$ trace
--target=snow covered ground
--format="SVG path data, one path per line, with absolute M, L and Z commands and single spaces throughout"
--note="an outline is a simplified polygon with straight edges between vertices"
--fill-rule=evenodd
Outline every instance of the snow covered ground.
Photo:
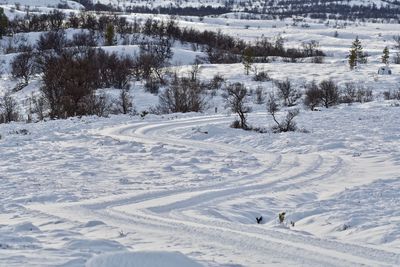
M 278 58 L 270 63 L 256 64 L 257 69 L 266 71 L 272 79 L 280 80 L 289 79 L 297 89 L 307 82 L 331 78 L 342 87 L 347 82 L 355 82 L 372 90 L 375 100 L 369 103 L 338 106 L 314 112 L 303 109 L 296 121 L 302 132 L 275 134 L 239 130 L 228 127 L 236 117 L 225 108 L 220 93 L 208 101 L 209 106 L 205 113 L 135 116 L 88 117 L 46 122 L 0 124 L 0 266 L 108 266 L 197 266 L 400 266 L 400 105 L 398 101 L 383 101 L 382 92 L 400 88 L 400 65 L 391 65 L 393 75 L 377 75 L 383 48 L 388 45 L 393 55 L 393 35 L 398 34 L 398 24 L 385 24 L 306 21 L 308 28 L 293 24 L 293 20 L 272 21 L 239 19 L 240 15 L 232 13 L 216 17 L 177 17 L 180 26 L 222 32 L 251 41 L 264 36 L 273 38 L 281 34 L 289 47 L 298 47 L 302 42 L 316 40 L 327 55 L 323 64 L 313 64 L 309 62 L 287 63 Z M 229 82 L 243 82 L 250 90 L 262 85 L 265 93 L 275 90 L 273 82 L 256 82 L 244 73 L 242 64 L 217 65 L 201 64 L 199 78 L 207 81 L 219 73 Z M 197 56 L 205 56 L 202 51 L 193 51 L 189 45 L 176 42 L 173 51 L 172 68 L 184 76 Z M 355 36 L 360 37 L 364 50 L 371 55 L 367 64 L 354 71 L 349 71 L 346 56 Z M 143 82 L 131 81 L 135 109 L 140 112 L 156 105 L 159 97 L 143 91 Z M 0 96 L 14 87 L 17 81 L 11 78 L 9 63 L 16 54 L 1 54 Z M 248 100 L 254 111 L 249 116 L 250 125 L 269 128 L 274 124 L 263 105 L 257 105 Z M 36 75 L 24 89 L 13 94 L 24 109 L 28 97 L 40 90 L 40 77 Z M 139 49 L 136 45 L 103 47 L 108 52 L 135 55 Z M 12 10 L 14 1 L 1 1 L 8 16 L 22 15 L 26 12 Z M 56 5 L 64 1 L 25 1 L 21 4 Z M 129 14 L 127 20 L 142 19 L 155 15 Z M 41 33 L 27 33 L 27 40 L 33 44 Z M 285 221 L 279 224 L 278 215 L 286 211 Z M 36 9 L 41 12 L 52 10 L 48 7 Z M 255 222 L 261 215 L 263 219 L 261 225 Z M 160 15 L 156 18 L 167 20 L 167 16 Z M 0 46 L 8 45 L 5 37 Z M 68 36 L 76 31 L 67 29 Z
M 143 119 L 125 116 L 102 118 L 91 117 L 29 124 L 17 123 L 0 126 L 1 181 L 0 226 L 0 266 L 123 266 L 124 258 L 133 260 L 136 256 L 130 252 L 152 251 L 179 252 L 190 258 L 185 260 L 207 266 L 398 266 L 400 262 L 399 166 L 400 162 L 399 129 L 400 108 L 392 102 L 377 102 L 339 107 L 318 112 L 304 111 L 298 119 L 298 125 L 310 133 L 261 134 L 228 128 L 234 115 L 221 114 L 150 116 Z M 271 125 L 272 121 L 266 113 L 252 113 L 249 120 L 255 125 Z M 120 257 L 112 254 L 96 258 L 99 253 L 128 251 Z M 280 224 L 277 217 L 280 212 L 286 212 L 285 222 Z M 263 215 L 263 223 L 257 226 L 255 218 Z M 169 260 L 177 260 L 173 253 Z

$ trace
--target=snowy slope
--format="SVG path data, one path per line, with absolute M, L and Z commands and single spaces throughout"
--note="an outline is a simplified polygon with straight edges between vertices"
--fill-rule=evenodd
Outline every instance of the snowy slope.
M 301 1 L 297 0 L 281 1 L 272 0 L 262 1 L 256 1 L 252 0 L 248 1 L 234 0 L 235 1 L 221 0 L 200 0 L 196 1 L 192 0 L 183 1 L 179 0 L 158 1 L 138 0 L 134 1 L 120 0 L 97 0 L 92 2 L 93 4 L 100 3 L 104 5 L 123 9 L 131 7 L 146 7 L 151 9 L 155 9 L 158 7 L 173 7 L 177 8 L 209 6 L 214 8 L 223 7 L 228 7 L 236 11 L 246 11 L 246 8 L 254 8 L 260 12 L 269 13 L 272 9 L 289 11 L 293 9 L 297 9 L 302 6 L 320 6 L 331 3 L 352 6 L 364 6 L 369 8 L 373 5 L 379 8 L 385 6 L 389 6 L 393 8 L 399 8 L 399 2 L 395 0 L 356 0 L 322 1 L 324 2 L 313 0 Z M 18 4 L 22 7 L 27 6 L 32 7 L 56 7 L 60 4 L 67 5 L 72 9 L 82 9 L 83 7 L 78 1 L 62 0 L 0 0 L 0 5 L 11 5 Z M 325 9 L 328 14 L 330 9 Z M 306 8 L 303 13 L 307 13 Z M 317 13 L 322 13 L 319 9 Z
M 113 251 L 178 251 L 205 266 L 398 266 L 400 262 L 400 235 L 398 205 L 400 147 L 398 130 L 400 109 L 389 102 L 374 102 L 368 104 L 345 106 L 320 112 L 304 111 L 298 121 L 299 126 L 308 129 L 309 133 L 263 134 L 232 129 L 228 126 L 235 116 L 223 114 L 216 115 L 180 114 L 142 119 L 120 116 L 109 119 L 88 118 L 27 124 L 0 125 L 1 138 L 0 143 L 2 189 L 0 240 L 0 260 L 7 266 L 82 266 L 95 255 Z M 256 113 L 249 116 L 252 124 L 267 125 L 273 124 L 271 119 L 266 113 Z M 280 225 L 276 216 L 283 211 L 287 212 L 286 222 Z M 254 218 L 263 215 L 263 224 L 257 225 Z M 20 133 L 20 129 L 28 129 L 27 136 Z M 296 223 L 293 228 L 289 223 L 292 219 Z
M 255 0 L 248 1 L 232 0 L 234 1 L 218 0 L 182 1 L 178 0 L 158 1 L 151 2 L 144 0 L 138 0 L 133 2 L 124 0 L 99 0 L 98 2 L 106 5 L 110 4 L 114 6 L 128 6 L 132 5 L 155 6 L 162 6 L 166 7 L 171 6 L 182 6 L 180 7 L 189 6 L 209 6 L 224 6 L 226 2 L 238 4 L 242 2 L 246 2 L 251 5 L 257 5 L 261 6 L 266 2 L 271 6 L 284 6 L 290 9 L 290 5 L 294 3 L 296 4 L 301 3 L 311 3 L 316 4 L 320 2 L 315 0 L 307 1 L 292 0 L 284 1 L 253 1 Z M 339 0 L 333 1 L 323 1 L 326 2 L 330 2 L 341 3 L 351 5 L 360 5 L 369 6 L 373 4 L 379 7 L 380 6 L 390 4 L 397 1 L 393 0 L 354 0 L 350 1 L 346 0 Z
M 65 0 L 0 0 L 0 5 L 4 4 L 7 5 L 13 5 L 17 4 L 21 6 L 22 7 L 29 6 L 30 8 L 39 7 L 56 7 L 60 4 L 68 4 L 68 6 L 74 9 L 79 9 L 84 7 L 75 1 Z

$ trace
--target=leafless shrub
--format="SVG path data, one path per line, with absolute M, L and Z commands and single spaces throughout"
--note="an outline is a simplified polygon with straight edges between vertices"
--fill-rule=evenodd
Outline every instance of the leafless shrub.
M 324 80 L 320 82 L 319 86 L 320 92 L 321 90 L 321 95 L 320 97 L 323 104 L 326 108 L 328 108 L 338 103 L 340 95 L 339 92 L 338 87 L 334 81 L 332 80 Z
M 215 74 L 213 78 L 211 80 L 209 84 L 209 89 L 213 90 L 217 90 L 221 89 L 223 84 L 224 84 L 225 80 L 220 74 Z
M 80 52 L 86 52 L 89 47 L 94 47 L 97 45 L 95 39 L 95 38 L 92 32 L 88 32 L 82 31 L 79 33 L 77 33 L 73 35 L 72 40 L 69 45 L 76 48 Z
M 21 118 L 20 117 L 18 110 L 18 105 L 14 98 L 13 98 L 9 92 L 8 92 L 1 98 L 0 103 L 0 123 L 8 123 L 13 121 L 17 121 Z
M 311 62 L 312 63 L 316 64 L 320 64 L 324 63 L 324 57 L 322 56 L 314 56 L 316 57 L 312 57 Z
M 156 42 L 150 42 L 144 43 L 140 45 L 140 53 L 136 61 L 136 65 L 142 78 L 147 79 L 152 75 L 155 75 L 159 80 L 161 84 L 166 84 L 164 77 L 164 71 L 173 55 L 172 48 L 171 50 L 172 45 L 171 40 L 165 38 L 161 38 Z
M 217 74 L 209 81 L 203 81 L 201 84 L 204 90 L 209 90 L 208 94 L 212 97 L 216 96 L 217 94 L 217 90 L 221 89 L 223 85 L 225 82 L 225 80 L 221 75 Z
M 152 94 L 153 94 L 157 95 L 159 92 L 159 88 L 160 90 L 161 85 L 158 79 L 155 79 L 155 78 L 151 76 L 147 79 L 146 80 L 144 85 L 145 91 L 146 91 Z
M 296 131 L 297 129 L 296 123 L 294 119 L 299 113 L 299 109 L 293 109 L 288 111 L 283 121 L 279 122 L 277 119 L 276 114 L 279 110 L 279 107 L 276 100 L 275 96 L 271 93 L 268 98 L 267 105 L 267 111 L 269 112 L 273 119 L 276 124 L 272 129 L 275 133 L 285 132 L 292 131 Z
M 304 101 L 305 106 L 309 107 L 312 111 L 313 110 L 321 103 L 321 92 L 318 87 L 318 86 L 315 81 L 310 82 L 312 83 L 306 84 L 305 98 Z
M 267 81 L 271 81 L 272 80 L 266 71 L 259 71 L 255 70 L 255 75 L 254 73 L 253 80 L 256 81 L 263 82 Z
M 7 43 L 4 49 L 4 53 L 7 54 L 12 53 L 23 52 L 27 52 L 32 50 L 32 48 L 28 43 L 28 39 L 26 35 L 21 33 L 20 34 L 16 34 L 12 36 L 8 37 Z
M 275 81 L 275 84 L 278 89 L 278 94 L 280 98 L 284 101 L 284 106 L 291 106 L 295 105 L 297 100 L 301 97 L 301 93 L 296 89 L 292 86 L 291 82 L 287 79 L 284 81 Z
M 261 86 L 258 86 L 255 91 L 255 104 L 264 104 L 265 102 L 266 97 L 265 96 L 263 89 Z
M 373 94 L 371 89 L 369 88 L 359 87 L 357 90 L 356 94 L 356 98 L 357 102 L 363 103 L 366 102 L 371 102 L 373 99 Z
M 200 60 L 196 59 L 193 65 L 192 64 L 192 68 L 189 71 L 189 73 L 190 79 L 195 80 L 199 79 L 198 78 L 198 76 L 201 70 L 200 67 Z
M 96 115 L 100 117 L 105 117 L 109 115 L 111 107 L 111 104 L 108 98 L 104 93 L 99 94 L 95 94 L 94 92 L 87 97 L 89 97 L 88 101 L 84 101 L 89 104 L 88 105 L 87 114 L 92 114 Z
M 133 105 L 130 93 L 126 90 L 121 90 L 119 97 L 119 109 L 121 113 L 126 114 L 133 112 Z
M 200 85 L 199 81 L 194 81 L 189 78 L 180 78 L 175 75 L 171 83 L 159 96 L 159 107 L 160 111 L 164 113 L 187 112 L 199 112 L 203 110 L 206 105 L 205 98 L 202 87 Z
M 16 56 L 11 63 L 11 73 L 14 78 L 19 78 L 23 79 L 23 84 L 25 87 L 28 83 L 31 76 L 31 75 L 35 73 L 35 60 L 34 55 L 32 51 L 28 51 L 30 52 L 21 53 Z
M 80 115 L 86 115 L 90 105 L 83 103 L 86 100 L 90 100 L 91 95 L 97 87 L 96 84 L 99 79 L 94 55 L 80 58 L 76 58 L 71 54 L 65 53 L 62 57 L 54 56 L 47 59 L 44 65 L 43 82 L 42 92 L 49 105 L 51 118 L 59 118 Z
M 245 86 L 241 83 L 235 83 L 227 86 L 226 90 L 227 96 L 227 104 L 233 112 L 237 113 L 239 117 L 239 120 L 234 122 L 231 127 L 237 128 L 241 128 L 245 130 L 251 129 L 250 128 L 247 123 L 247 114 L 252 110 L 246 103 L 246 99 L 248 91 Z
M 400 64 L 400 52 L 396 52 L 393 57 L 393 63 L 396 64 Z
M 400 100 L 400 89 L 396 89 L 398 90 L 391 90 L 383 92 L 384 99 L 387 100 Z
M 368 88 L 366 88 L 361 84 L 356 84 L 352 82 L 350 82 L 345 84 L 345 88 L 342 91 L 340 97 L 340 102 L 343 103 L 349 103 L 358 102 L 362 103 L 365 102 L 369 102 L 373 100 L 373 97 L 372 90 Z
M 34 114 L 36 114 L 38 120 L 42 121 L 45 117 L 46 110 L 48 109 L 46 101 L 43 95 L 35 96 L 32 95 L 29 99 L 29 112 L 31 117 Z
M 96 114 L 103 117 L 103 102 L 100 96 L 95 93 L 95 89 L 112 87 L 117 88 L 129 88 L 129 83 L 131 61 L 130 58 L 121 58 L 114 54 L 108 54 L 101 50 L 93 50 L 93 49 L 84 54 L 76 54 L 72 51 L 63 51 L 61 55 L 57 55 L 53 54 L 46 57 L 43 66 L 43 81 L 42 92 L 49 106 L 51 118 L 60 118 L 73 116 L 90 115 Z
M 357 96 L 357 88 L 355 84 L 351 82 L 349 82 L 345 84 L 345 88 L 342 91 L 342 96 L 340 101 L 343 103 L 354 103 Z
M 41 52 L 55 52 L 59 54 L 60 54 L 67 44 L 67 40 L 65 36 L 65 34 L 63 30 L 59 30 L 55 31 L 50 31 L 41 35 L 37 43 L 37 49 Z

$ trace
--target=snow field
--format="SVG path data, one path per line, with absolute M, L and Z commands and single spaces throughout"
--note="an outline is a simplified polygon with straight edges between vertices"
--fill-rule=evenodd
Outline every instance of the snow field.
M 81 266 L 94 255 L 115 250 L 142 251 L 179 251 L 205 266 L 217 266 L 233 264 L 245 266 L 395 266 L 399 264 L 398 191 L 398 165 L 400 157 L 398 146 L 398 107 L 391 107 L 387 101 L 347 106 L 316 112 L 304 111 L 297 122 L 311 133 L 258 134 L 228 128 L 234 115 L 197 115 L 150 117 L 143 120 L 121 116 L 106 119 L 90 118 L 27 124 L 2 125 L 1 135 L 3 194 L 0 242 L 5 249 L 0 252 L 0 258 L 10 266 L 20 266 L 29 263 L 33 266 L 43 266 L 42 257 L 47 256 L 47 265 Z M 256 113 L 249 117 L 253 124 L 273 123 L 266 113 Z M 287 211 L 287 222 L 280 226 L 277 220 L 277 213 Z M 15 129 L 26 128 L 30 135 L 15 134 Z M 257 225 L 254 218 L 263 215 L 263 224 Z M 295 227 L 290 226 L 289 220 L 295 221 Z

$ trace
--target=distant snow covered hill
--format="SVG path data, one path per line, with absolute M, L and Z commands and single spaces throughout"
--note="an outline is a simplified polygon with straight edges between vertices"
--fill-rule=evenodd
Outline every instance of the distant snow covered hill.
M 82 4 L 77 3 L 80 1 L 59 0 L 0 0 L 0 4 L 3 5 L 15 5 L 20 6 L 41 7 L 57 7 L 60 5 L 67 5 L 72 8 L 75 9 L 83 8 Z
M 78 0 L 74 1 L 58 0 L 1 0 L 0 5 L 12 5 L 17 4 L 21 6 L 40 7 L 57 7 L 67 9 L 79 9 L 84 8 L 88 10 L 105 11 L 124 11 L 136 13 L 145 13 L 183 15 L 201 16 L 210 15 L 219 15 L 231 12 L 248 12 L 254 15 L 266 15 L 270 17 L 290 17 L 297 16 L 324 19 L 389 19 L 398 21 L 400 14 L 400 0 L 326 0 L 322 1 L 312 0 L 267 0 L 263 1 L 255 0 L 188 0 L 184 1 L 180 0 L 153 1 L 145 0 Z
M 100 0 L 96 2 L 106 5 L 110 5 L 127 10 L 137 11 L 154 10 L 158 13 L 166 13 L 181 14 L 181 9 L 189 7 L 223 7 L 231 11 L 240 11 L 249 12 L 255 14 L 262 14 L 283 17 L 301 16 L 317 18 L 344 18 L 348 19 L 361 18 L 388 18 L 395 19 L 399 17 L 400 11 L 400 0 L 326 0 L 322 1 L 314 0 L 241 0 L 189 0 L 185 1 L 179 0 L 157 1 L 141 0 L 134 1 L 108 0 Z M 218 14 L 219 12 L 214 12 L 209 10 L 210 14 Z M 89 0 L 81 0 L 81 4 Z M 168 8 L 165 10 L 159 9 L 161 7 Z M 137 7 L 145 7 L 145 10 Z

